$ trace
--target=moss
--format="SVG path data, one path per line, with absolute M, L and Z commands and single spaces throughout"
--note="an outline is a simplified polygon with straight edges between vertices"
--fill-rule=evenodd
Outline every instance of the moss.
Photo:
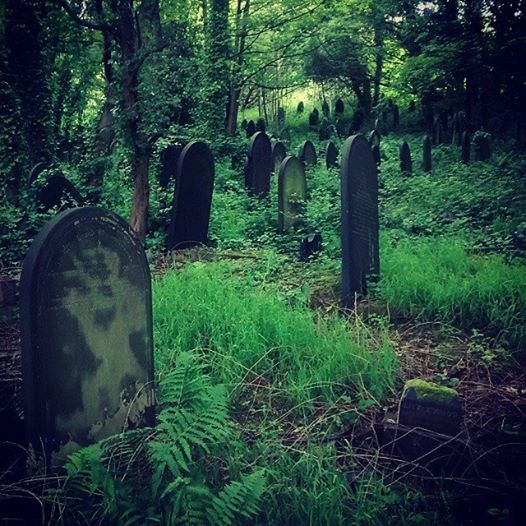
M 430 400 L 438 402 L 449 403 L 456 399 L 458 395 L 457 391 L 451 388 L 442 386 L 419 379 L 413 379 L 406 382 L 404 388 L 404 392 L 412 387 L 415 391 L 417 398 L 421 400 Z

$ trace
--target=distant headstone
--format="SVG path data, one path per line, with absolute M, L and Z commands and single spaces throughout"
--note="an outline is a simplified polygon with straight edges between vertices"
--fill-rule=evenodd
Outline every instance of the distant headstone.
M 342 99 L 340 98 L 338 98 L 335 102 L 335 113 L 339 114 L 343 114 L 344 112 L 344 103 Z
M 171 180 L 175 178 L 178 159 L 183 148 L 182 144 L 170 145 L 162 151 L 160 156 L 161 166 L 159 177 L 159 183 L 161 187 L 166 188 Z
M 251 139 L 248 152 L 247 167 L 245 173 L 245 185 L 252 194 L 264 197 L 268 195 L 270 188 L 270 174 L 272 170 L 272 151 L 269 137 L 263 132 L 256 132 Z
M 206 243 L 208 236 L 209 221 L 215 174 L 214 160 L 211 152 L 207 144 L 203 142 L 191 141 L 182 151 L 177 164 L 175 194 L 171 216 L 171 221 L 168 229 L 166 246 L 168 250 L 187 248 Z
M 281 129 L 278 135 L 281 140 L 287 143 L 290 143 L 291 139 L 290 130 L 287 128 Z
M 423 139 L 423 158 L 422 167 L 424 172 L 432 172 L 432 148 L 431 139 L 429 135 L 425 135 Z
M 48 167 L 47 163 L 43 162 L 39 162 L 32 167 L 29 173 L 27 180 L 28 184 L 32 184 L 44 170 Z
M 468 132 L 464 131 L 462 135 L 461 146 L 461 162 L 465 164 L 469 164 L 470 160 L 471 144 L 471 140 Z
M 371 149 L 375 162 L 377 166 L 380 166 L 381 162 L 381 155 L 380 148 L 378 145 L 374 145 Z
M 278 126 L 281 130 L 285 125 L 286 115 L 285 109 L 282 107 L 278 107 L 277 114 L 277 122 Z
M 307 140 L 302 144 L 299 153 L 299 158 L 305 165 L 305 166 L 309 167 L 313 166 L 317 164 L 317 154 L 314 145 L 311 141 Z
M 302 238 L 300 242 L 300 259 L 305 261 L 314 257 L 318 255 L 322 250 L 322 237 L 320 233 L 310 233 Z
M 326 157 L 326 168 L 338 168 L 338 162 L 339 152 L 334 142 L 330 141 L 327 145 L 325 159 Z
M 281 163 L 286 156 L 286 149 L 284 144 L 279 141 L 275 141 L 272 145 L 272 164 L 274 173 L 278 174 Z
M 369 137 L 369 142 L 371 146 L 380 146 L 381 136 L 380 131 L 379 133 L 378 129 L 375 129 L 370 132 Z
M 348 123 L 342 118 L 336 120 L 336 129 L 337 133 L 340 138 L 346 138 L 348 134 Z
M 55 465 L 64 463 L 68 453 L 131 427 L 154 424 L 152 317 L 150 271 L 142 245 L 125 221 L 109 211 L 93 207 L 66 210 L 51 220 L 36 237 L 24 261 L 20 285 L 21 303 L 22 357 L 25 404 L 24 417 L 29 441 L 32 448 L 43 449 Z
M 312 112 L 313 113 L 315 114 L 318 119 L 319 117 L 319 110 L 316 108 L 314 108 Z
M 411 155 L 408 143 L 405 140 L 400 147 L 400 167 L 402 172 L 407 173 L 412 173 L 412 162 Z
M 408 111 L 411 112 L 411 113 L 416 111 L 416 104 L 414 100 L 411 100 L 408 106 Z
M 306 182 L 304 166 L 300 160 L 293 156 L 288 156 L 282 162 L 279 170 L 278 185 L 278 223 L 279 231 L 283 232 L 297 225 L 301 220 L 303 204 L 306 198 Z
M 322 112 L 325 117 L 329 117 L 330 113 L 330 107 L 326 100 L 324 100 L 322 104 Z
M 256 128 L 255 124 L 253 120 L 249 120 L 246 127 L 246 134 L 248 138 L 252 137 L 256 132 Z
M 241 128 L 246 131 L 248 123 L 247 119 L 243 119 L 241 123 Z
M 319 115 L 316 109 L 316 112 L 314 111 L 309 114 L 309 126 L 314 127 L 312 126 L 317 126 L 319 121 Z
M 477 161 L 486 161 L 490 159 L 491 153 L 490 134 L 486 132 L 479 130 L 473 136 L 472 141 L 474 149 L 474 159 Z
M 257 121 L 255 127 L 256 127 L 256 131 L 265 132 L 266 130 L 266 124 L 264 119 L 260 117 Z
M 72 183 L 65 177 L 61 174 L 54 174 L 47 178 L 44 184 L 39 190 L 37 194 L 37 204 L 45 210 L 48 210 L 57 206 L 59 210 L 75 207 L 83 204 L 83 199 L 81 195 Z
M 433 119 L 433 144 L 436 145 L 440 145 L 443 141 L 443 133 L 441 120 L 439 116 L 435 115 Z
M 304 105 L 303 101 L 300 101 L 297 106 L 297 113 L 300 114 L 304 112 Z
M 322 120 L 319 131 L 319 139 L 320 141 L 324 141 L 330 139 L 331 135 L 331 130 L 328 119 L 325 116 Z
M 367 277 L 372 274 L 378 274 L 380 269 L 379 252 L 378 184 L 376 164 L 369 143 L 363 135 L 355 135 L 348 138 L 345 142 L 342 149 L 341 170 L 341 221 L 342 251 L 342 305 L 346 308 L 351 308 L 354 304 L 354 295 L 367 293 Z

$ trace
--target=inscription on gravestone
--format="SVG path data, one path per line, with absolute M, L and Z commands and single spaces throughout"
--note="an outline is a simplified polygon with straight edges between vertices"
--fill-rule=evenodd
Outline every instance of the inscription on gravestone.
M 134 426 L 154 424 L 151 288 L 148 264 L 141 244 L 125 221 L 111 212 L 95 207 L 70 209 L 57 215 L 37 235 L 24 261 L 21 279 L 21 302 L 22 356 L 26 430 L 30 444 L 39 450 L 42 445 L 54 464 L 62 463 L 68 453 Z
M 342 305 L 347 308 L 351 308 L 354 303 L 354 294 L 365 294 L 367 290 L 367 279 L 368 275 L 379 273 L 379 236 L 377 167 L 372 153 L 370 144 L 364 136 L 359 134 L 349 137 L 345 142 L 342 149 L 341 170 L 341 216 L 342 224 L 341 228 L 342 244 Z
M 170 225 L 168 230 L 167 241 L 168 250 L 187 248 L 206 243 L 208 235 L 209 220 L 213 190 L 215 172 L 213 155 L 205 142 L 192 141 L 182 151 L 177 164 L 176 186 Z
M 264 132 L 256 132 L 251 138 L 249 147 L 245 172 L 245 183 L 250 192 L 263 197 L 268 195 L 270 188 L 270 175 L 272 168 L 272 151 L 270 139 Z
M 300 148 L 299 155 L 299 159 L 304 162 L 305 166 L 310 167 L 316 165 L 317 161 L 317 154 L 314 145 L 310 140 L 306 140 Z
M 278 179 L 278 223 L 279 231 L 283 232 L 288 229 L 297 225 L 301 220 L 302 207 L 306 197 L 306 181 L 304 167 L 303 163 L 297 158 L 293 156 L 287 156 L 281 164 Z

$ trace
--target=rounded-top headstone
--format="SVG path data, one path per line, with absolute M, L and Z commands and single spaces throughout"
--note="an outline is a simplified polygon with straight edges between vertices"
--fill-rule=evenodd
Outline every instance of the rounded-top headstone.
M 320 141 L 324 141 L 330 139 L 331 135 L 331 128 L 328 120 L 325 116 L 322 120 L 319 131 L 319 139 Z
M 188 248 L 207 242 L 209 221 L 215 174 L 214 159 L 209 147 L 205 142 L 192 141 L 182 150 L 177 164 L 176 185 L 171 220 L 167 237 L 167 246 L 168 250 Z
M 425 135 L 423 139 L 423 154 L 422 167 L 424 172 L 430 172 L 432 169 L 432 143 L 431 139 L 429 135 Z
M 335 113 L 339 114 L 343 114 L 344 112 L 344 103 L 342 99 L 340 98 L 338 98 L 335 102 Z
M 304 112 L 304 102 L 302 101 L 300 101 L 297 106 L 297 113 L 300 114 Z
M 247 119 L 243 119 L 241 123 L 241 128 L 246 131 L 246 130 L 248 123 Z
M 42 446 L 55 465 L 64 462 L 66 454 L 134 426 L 154 425 L 151 284 L 149 267 L 142 245 L 125 221 L 110 211 L 94 207 L 70 209 L 55 216 L 37 235 L 24 261 L 20 285 L 23 384 L 25 402 L 24 417 L 29 444 L 38 449 Z
M 268 195 L 270 188 L 270 174 L 272 170 L 272 152 L 270 138 L 263 132 L 256 132 L 251 138 L 249 147 L 247 165 L 245 173 L 245 182 L 247 187 L 252 194 L 264 197 Z
M 37 204 L 41 207 L 46 210 L 57 207 L 61 210 L 68 208 L 76 207 L 83 204 L 83 199 L 81 195 L 72 183 L 66 177 L 59 173 L 49 176 L 43 185 L 39 190 L 37 194 Z
M 410 150 L 408 143 L 405 140 L 400 146 L 400 152 L 399 150 L 400 158 L 400 167 L 402 172 L 407 173 L 412 173 L 412 162 Z
M 330 114 L 330 107 L 327 101 L 325 99 L 322 104 L 322 112 L 325 117 L 328 117 Z
M 272 162 L 274 173 L 278 173 L 281 163 L 286 156 L 286 149 L 284 144 L 280 141 L 275 141 L 272 145 Z
M 266 123 L 265 121 L 261 116 L 257 121 L 255 126 L 257 131 L 265 132 L 266 130 Z
M 316 165 L 317 161 L 317 154 L 314 145 L 310 140 L 306 140 L 300 148 L 299 155 L 299 159 L 304 162 L 305 166 L 310 167 Z
M 248 138 L 252 137 L 256 132 L 256 126 L 253 120 L 249 120 L 246 127 L 246 134 Z
M 302 162 L 294 156 L 288 156 L 282 162 L 279 170 L 278 183 L 278 223 L 279 231 L 282 232 L 298 224 L 301 220 L 301 207 L 306 198 L 306 182 L 304 166 Z
M 334 168 L 338 167 L 338 160 L 339 152 L 334 142 L 330 141 L 327 145 L 326 150 L 326 168 Z
M 341 171 L 341 206 L 342 266 L 342 305 L 347 308 L 353 307 L 355 294 L 364 294 L 367 290 L 367 279 L 368 275 L 379 273 L 379 230 L 378 207 L 378 188 L 377 167 L 368 140 L 362 135 L 358 134 L 350 137 L 346 140 L 342 148 Z

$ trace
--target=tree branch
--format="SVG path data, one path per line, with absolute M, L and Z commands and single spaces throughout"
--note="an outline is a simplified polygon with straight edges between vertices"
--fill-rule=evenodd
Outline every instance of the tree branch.
M 94 30 L 101 31 L 111 30 L 113 26 L 106 24 L 100 23 L 96 23 L 82 18 L 66 0 L 49 0 L 52 2 L 63 8 L 66 13 L 79 25 L 86 28 Z

